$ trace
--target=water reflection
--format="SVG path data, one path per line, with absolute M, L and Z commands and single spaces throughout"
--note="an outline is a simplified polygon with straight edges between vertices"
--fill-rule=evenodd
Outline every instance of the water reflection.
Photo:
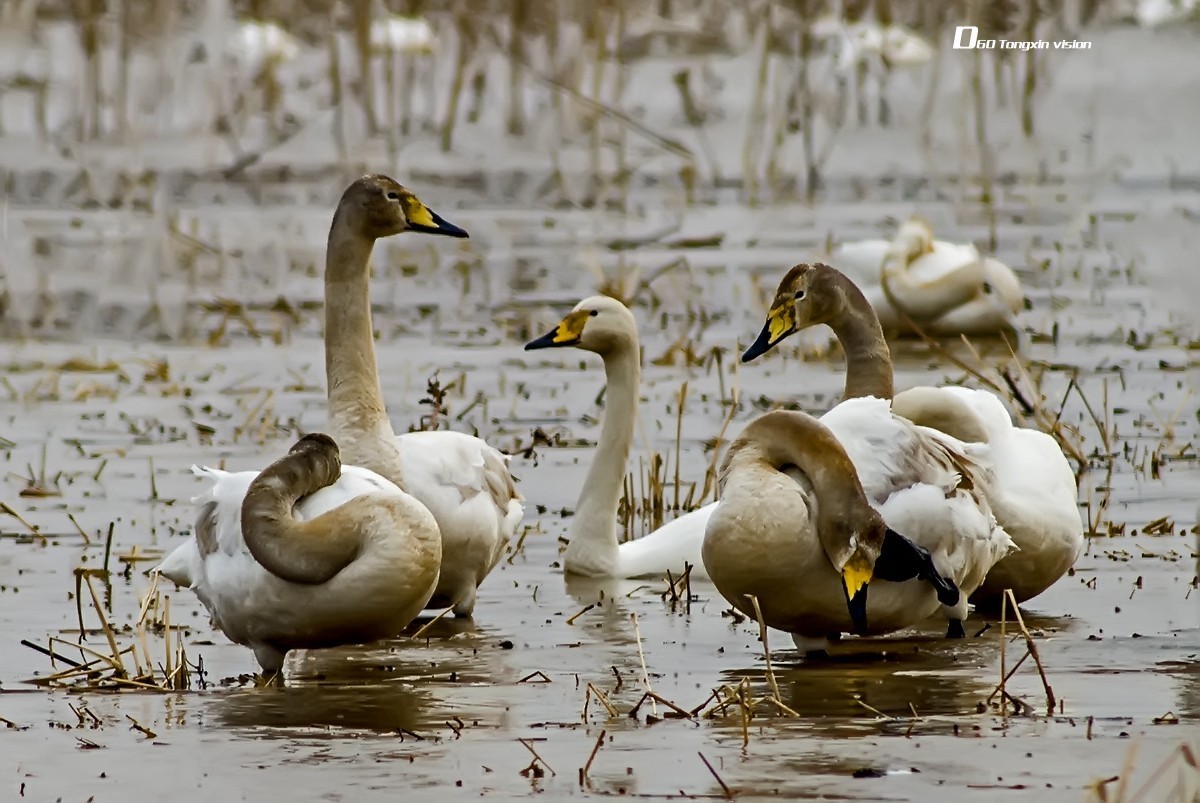
M 344 647 L 297 653 L 290 659 L 285 687 L 241 688 L 213 693 L 213 708 L 220 723 L 228 727 L 278 729 L 338 728 L 381 732 L 447 730 L 446 721 L 456 716 L 472 721 L 494 718 L 504 709 L 501 696 L 473 701 L 465 689 L 490 688 L 514 681 L 515 673 L 506 660 L 508 641 L 468 620 L 444 618 L 432 624 L 418 641 L 406 638 L 376 643 L 366 647 Z M 410 629 L 415 632 L 423 622 L 419 621 Z
M 877 716 L 871 708 L 890 716 L 911 717 L 914 709 L 922 716 L 973 713 L 993 688 L 995 680 L 989 670 L 998 655 L 998 642 L 993 638 L 946 640 L 932 630 L 882 638 L 846 639 L 834 645 L 827 658 L 808 658 L 790 650 L 772 650 L 772 661 L 783 701 L 818 730 L 858 729 L 845 721 Z M 735 683 L 748 676 L 759 690 L 766 690 L 765 666 L 761 662 L 753 667 L 723 671 L 722 682 Z

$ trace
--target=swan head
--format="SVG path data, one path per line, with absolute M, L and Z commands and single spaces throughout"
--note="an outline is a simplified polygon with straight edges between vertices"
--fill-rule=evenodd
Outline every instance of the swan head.
M 552 329 L 544 335 L 529 342 L 524 347 L 525 351 L 549 348 L 574 347 L 604 355 L 623 345 L 636 344 L 636 321 L 627 307 L 617 299 L 608 296 L 598 295 L 582 300 Z
M 764 354 L 789 336 L 811 326 L 830 323 L 840 315 L 845 305 L 842 289 L 836 280 L 837 273 L 832 267 L 821 263 L 807 264 L 802 263 L 791 268 L 780 283 L 762 329 L 756 340 L 742 355 L 741 360 L 745 364 Z
M 335 222 L 340 220 L 357 234 L 372 240 L 390 236 L 406 231 L 412 231 L 461 238 L 470 236 L 465 230 L 447 221 L 432 211 L 409 190 L 387 175 L 374 174 L 361 177 L 346 189 L 339 204 Z
M 889 262 L 897 257 L 901 258 L 905 267 L 911 262 L 921 256 L 933 252 L 934 235 L 930 224 L 924 219 L 918 216 L 912 216 L 901 224 L 888 249 L 885 260 Z

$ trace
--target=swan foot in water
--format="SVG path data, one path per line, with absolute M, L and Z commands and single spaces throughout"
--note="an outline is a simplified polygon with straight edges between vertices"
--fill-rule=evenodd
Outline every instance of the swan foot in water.
M 949 619 L 946 635 L 946 639 L 962 639 L 966 637 L 964 626 L 962 621 L 957 619 Z
M 867 631 L 867 593 L 869 581 L 874 578 L 894 582 L 901 582 L 916 578 L 930 583 L 934 588 L 940 603 L 948 607 L 955 607 L 959 602 L 961 595 L 953 580 L 942 576 L 934 564 L 929 551 L 889 528 L 885 533 L 879 555 L 873 568 L 868 567 L 860 556 L 852 557 L 843 570 L 843 585 L 852 622 L 856 632 L 863 633 Z

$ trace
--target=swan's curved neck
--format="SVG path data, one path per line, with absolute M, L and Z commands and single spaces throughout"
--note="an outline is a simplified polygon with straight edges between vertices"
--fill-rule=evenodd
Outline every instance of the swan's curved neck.
M 353 231 L 340 207 L 332 223 L 327 246 L 325 281 L 325 358 L 331 433 L 341 446 L 343 459 L 349 464 L 371 468 L 400 485 L 399 461 L 394 442 L 395 434 L 387 415 L 378 375 L 369 296 L 370 257 L 375 241 Z
M 816 419 L 806 414 L 787 411 L 775 411 L 763 415 L 748 425 L 730 451 L 729 466 L 748 461 L 780 472 L 791 466 L 797 468 L 809 479 L 816 499 L 816 521 L 818 537 L 831 562 L 841 567 L 858 546 L 878 552 L 883 533 L 879 528 L 871 526 L 872 511 L 866 499 L 856 470 L 845 450 L 829 430 Z
M 293 452 L 264 469 L 251 483 L 243 500 L 241 510 L 241 526 L 244 541 L 254 559 L 268 571 L 286 581 L 301 584 L 321 584 L 332 578 L 357 556 L 361 548 L 361 533 L 354 527 L 322 527 L 321 517 L 307 522 L 297 521 L 292 510 L 298 499 L 336 482 L 340 472 L 340 462 L 335 453 L 314 450 Z
M 847 362 L 847 370 L 843 399 L 871 396 L 890 400 L 894 393 L 892 364 L 889 349 L 877 316 L 870 303 L 854 283 L 839 274 L 836 279 L 842 299 L 839 311 L 829 323 L 842 346 Z
M 571 538 L 565 554 L 565 565 L 569 571 L 592 576 L 607 576 L 615 573 L 619 552 L 617 533 L 617 516 L 628 457 L 631 450 L 637 413 L 640 376 L 638 339 L 634 336 L 620 341 L 603 356 L 607 381 L 604 418 L 596 452 L 579 497 L 571 529 Z

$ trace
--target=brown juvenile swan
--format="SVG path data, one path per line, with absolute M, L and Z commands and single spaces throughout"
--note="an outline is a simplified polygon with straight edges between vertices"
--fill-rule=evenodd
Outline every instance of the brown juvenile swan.
M 325 434 L 307 434 L 286 455 L 261 471 L 232 472 L 193 467 L 194 473 L 214 480 L 212 487 L 193 501 L 201 506 L 193 538 L 173 551 L 157 569 L 176 584 L 190 588 L 207 608 L 217 626 L 231 641 L 251 647 L 265 674 L 279 673 L 288 650 L 363 643 L 399 634 L 425 607 L 437 583 L 442 550 L 437 524 L 425 506 L 385 478 L 365 468 L 342 464 L 336 442 Z

